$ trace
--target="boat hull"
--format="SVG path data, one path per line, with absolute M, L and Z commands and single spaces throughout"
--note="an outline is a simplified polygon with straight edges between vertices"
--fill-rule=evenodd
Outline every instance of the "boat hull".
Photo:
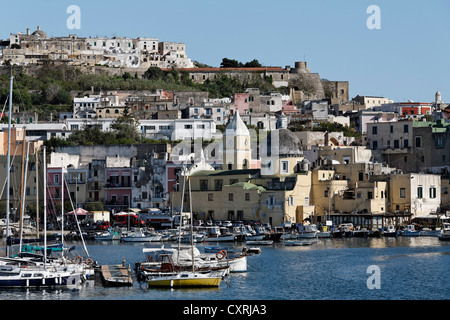
M 50 287 L 64 287 L 73 285 L 77 285 L 81 283 L 81 276 L 79 275 L 66 274 L 43 277 L 30 277 L 26 278 L 21 274 L 16 275 L 8 276 L 2 276 L 0 280 L 0 288 L 27 288 Z
M 194 277 L 181 278 L 159 278 L 155 277 L 155 278 L 147 281 L 148 287 L 177 288 L 186 288 L 219 287 L 221 282 L 221 278 L 217 277 L 202 277 L 198 278 Z
M 228 242 L 235 241 L 235 235 L 230 235 L 226 236 L 210 237 L 205 238 L 207 239 L 205 240 L 208 242 Z
M 120 239 L 122 240 L 120 241 L 125 242 L 156 242 L 161 241 L 161 237 L 124 237 Z
M 298 239 L 307 239 L 316 238 L 318 233 L 316 232 L 300 232 L 297 236 Z

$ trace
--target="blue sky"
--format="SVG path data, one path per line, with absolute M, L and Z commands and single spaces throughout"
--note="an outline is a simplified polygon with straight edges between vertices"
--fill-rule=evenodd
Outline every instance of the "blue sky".
M 409 1 L 399 0 L 317 0 L 313 1 L 297 0 L 226 0 L 184 0 L 148 1 L 130 0 L 125 1 L 71 0 L 21 0 L 19 8 L 17 2 L 9 1 L 1 6 L 3 14 L 0 24 L 0 38 L 6 39 L 10 33 L 25 32 L 28 26 L 33 32 L 38 24 L 50 36 L 61 36 L 73 33 L 83 37 L 94 36 L 105 36 L 154 37 L 162 41 L 186 42 L 187 54 L 191 59 L 217 67 L 224 57 L 245 62 L 255 59 L 268 66 L 294 66 L 295 61 L 306 60 L 311 71 L 319 73 L 321 77 L 331 80 L 345 80 L 350 82 L 350 96 L 363 95 L 380 95 L 399 101 L 412 100 L 426 102 L 433 101 L 436 90 L 441 90 L 443 101 L 450 102 L 450 0 Z M 69 30 L 65 24 L 69 16 L 66 12 L 67 7 L 74 4 L 81 8 L 81 30 Z M 378 5 L 381 11 L 381 30 L 369 30 L 365 22 L 372 15 L 365 12 L 370 5 Z

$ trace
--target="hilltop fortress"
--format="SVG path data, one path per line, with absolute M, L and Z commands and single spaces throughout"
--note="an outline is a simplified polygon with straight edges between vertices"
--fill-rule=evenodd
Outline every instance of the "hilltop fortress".
M 349 98 L 349 85 L 347 81 L 322 81 L 318 73 L 312 73 L 305 62 L 295 62 L 295 67 L 233 68 L 197 68 L 187 55 L 185 43 L 167 42 L 160 42 L 157 38 L 141 37 L 136 38 L 120 37 L 92 37 L 84 38 L 73 35 L 61 37 L 50 37 L 39 27 L 32 33 L 28 27 L 25 33 L 19 32 L 10 34 L 9 40 L 0 42 L 0 64 L 26 67 L 26 72 L 32 73 L 33 66 L 38 66 L 45 63 L 61 64 L 75 66 L 85 73 L 116 75 L 120 75 L 127 71 L 141 78 L 150 67 L 157 67 L 167 71 L 174 68 L 180 71 L 187 71 L 193 83 L 201 83 L 207 80 L 213 81 L 223 74 L 244 81 L 256 77 L 262 77 L 271 81 L 274 87 L 289 87 L 291 96 L 294 103 L 298 103 L 305 100 L 314 100 L 328 98 L 334 99 L 334 103 L 348 102 Z

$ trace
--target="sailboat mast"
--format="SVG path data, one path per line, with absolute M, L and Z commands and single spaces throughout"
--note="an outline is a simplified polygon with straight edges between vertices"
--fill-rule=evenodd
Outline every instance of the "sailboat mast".
M 43 150 L 43 173 L 44 171 L 43 178 L 44 192 L 43 196 L 44 226 L 44 231 L 43 229 L 44 235 L 44 267 L 46 266 L 47 252 L 47 198 L 46 192 L 47 190 L 47 180 L 46 159 L 46 148 L 44 145 Z
M 62 213 L 61 228 L 61 241 L 64 248 L 64 169 L 62 161 L 63 160 L 61 157 L 61 209 Z
M 183 183 L 181 199 L 181 206 L 179 224 L 179 232 L 178 247 L 177 264 L 179 261 L 179 255 L 181 243 L 181 231 L 182 215 L 184 207 L 184 195 L 185 191 L 186 173 L 186 169 L 184 164 L 183 167 Z
M 7 158 L 7 176 L 6 209 L 6 240 L 7 238 L 6 245 L 6 256 L 9 257 L 10 252 L 8 244 L 9 236 L 9 226 L 10 204 L 10 155 L 11 149 L 10 151 L 11 139 L 11 115 L 12 105 L 13 85 L 13 81 L 14 77 L 11 75 L 10 82 L 10 95 L 9 100 L 8 123 L 8 135 Z
M 39 180 L 38 169 L 38 164 L 39 148 L 36 148 L 35 151 L 35 161 L 36 175 L 35 173 L 36 181 L 36 221 L 37 229 L 36 227 L 37 233 L 37 238 L 41 237 L 40 236 L 39 231 L 39 224 L 40 226 L 39 217 L 39 196 L 38 185 Z
M 26 145 L 27 149 L 26 156 L 25 171 L 22 182 L 22 190 L 23 188 L 22 201 L 20 215 L 20 242 L 19 251 L 22 252 L 22 248 L 23 228 L 23 223 L 25 208 L 26 187 L 27 176 L 28 172 L 29 149 L 29 142 L 27 141 Z
M 192 272 L 194 272 L 194 253 L 193 234 L 193 220 L 192 205 L 191 190 L 191 186 L 190 179 L 188 179 L 189 195 L 190 211 L 190 215 L 191 233 L 191 247 L 192 265 Z

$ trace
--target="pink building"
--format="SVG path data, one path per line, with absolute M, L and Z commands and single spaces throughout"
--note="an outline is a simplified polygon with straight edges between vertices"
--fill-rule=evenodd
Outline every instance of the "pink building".
M 105 175 L 106 179 L 105 188 L 105 194 L 106 208 L 112 212 L 119 212 L 128 208 L 131 206 L 132 188 L 132 184 L 131 180 L 132 174 L 132 168 L 105 168 Z
M 234 100 L 234 104 L 235 110 L 239 111 L 240 114 L 249 114 L 249 108 L 250 110 L 249 103 L 249 93 L 235 93 Z

